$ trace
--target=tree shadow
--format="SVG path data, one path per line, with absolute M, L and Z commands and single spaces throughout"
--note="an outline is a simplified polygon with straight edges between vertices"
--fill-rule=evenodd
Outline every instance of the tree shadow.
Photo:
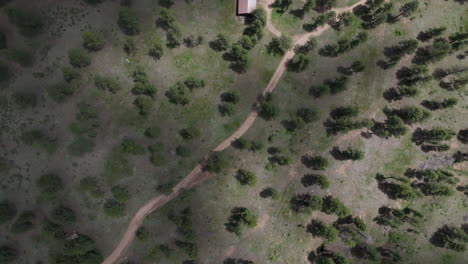
M 353 72 L 349 67 L 338 66 L 337 68 L 337 72 L 344 75 L 350 76 L 354 73 Z
M 329 153 L 333 156 L 331 157 L 335 158 L 336 160 L 343 161 L 348 159 L 344 156 L 342 151 L 336 146 L 335 145 Z

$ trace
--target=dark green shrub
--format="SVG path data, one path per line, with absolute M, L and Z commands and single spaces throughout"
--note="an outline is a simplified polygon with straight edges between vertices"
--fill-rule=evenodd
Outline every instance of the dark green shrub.
M 225 225 L 227 231 L 234 233 L 239 236 L 241 235 L 244 227 L 254 228 L 257 224 L 257 217 L 253 212 L 248 209 L 244 207 L 236 207 L 231 210 L 231 215 L 228 219 L 228 221 Z
M 252 187 L 256 185 L 258 181 L 258 177 L 253 173 L 249 171 L 241 169 L 240 169 L 237 171 L 236 178 L 240 183 L 242 185 L 248 185 Z
M 46 234 L 58 240 L 62 240 L 66 238 L 66 234 L 62 226 L 59 224 L 53 222 L 48 219 L 45 219 L 42 225 L 42 231 Z
M 94 81 L 96 87 L 101 90 L 108 91 L 112 93 L 115 93 L 121 89 L 121 87 L 117 80 L 115 78 L 104 76 L 96 75 Z
M 205 87 L 205 83 L 204 80 L 198 79 L 194 77 L 188 77 L 184 82 L 185 85 L 191 90 L 198 88 L 202 88 Z
M 15 204 L 7 200 L 3 200 L 5 201 L 0 202 L 0 224 L 10 221 L 14 218 L 17 213 L 17 209 Z
M 218 34 L 217 37 L 217 39 L 212 41 L 209 43 L 211 48 L 216 51 L 221 52 L 221 51 L 225 51 L 229 48 L 230 44 L 226 36 L 222 34 Z
M 144 146 L 141 145 L 135 142 L 133 139 L 125 137 L 122 141 L 120 147 L 120 148 L 123 153 L 127 153 L 135 155 L 142 155 L 146 153 Z
M 91 63 L 91 59 L 87 51 L 81 48 L 73 48 L 68 51 L 69 61 L 69 63 L 74 67 L 79 68 L 83 68 L 89 66 Z
M 181 157 L 189 157 L 191 154 L 191 149 L 189 147 L 180 145 L 181 146 L 177 146 L 176 150 L 176 154 Z
M 57 146 L 57 144 L 56 139 L 48 136 L 43 133 L 42 131 L 38 130 L 30 130 L 32 131 L 27 131 L 22 134 L 21 136 L 21 140 L 24 144 L 41 148 L 48 152 L 48 153 L 52 153 L 56 150 Z
M 152 127 L 148 127 L 145 131 L 144 134 L 149 138 L 155 138 L 161 135 L 161 129 L 159 127 L 153 126 Z
M 222 94 L 221 95 L 221 100 L 224 102 L 233 103 L 231 104 L 236 104 L 239 102 L 240 98 L 239 92 L 236 90 L 232 90 L 234 91 L 229 91 Z
M 148 149 L 150 153 L 150 159 L 151 163 L 156 166 L 160 166 L 164 165 L 165 161 L 165 156 L 163 152 L 164 148 L 162 147 L 164 147 L 162 143 L 156 143 L 148 147 Z M 172 187 L 171 185 L 171 189 L 172 191 Z
M 236 111 L 235 108 L 234 104 L 230 103 L 223 103 L 225 104 L 220 104 L 218 107 L 219 113 L 220 111 L 221 116 L 230 116 L 234 115 Z
M 197 138 L 200 136 L 200 132 L 197 128 L 193 127 L 188 127 L 179 131 L 180 136 L 184 139 L 187 140 L 192 140 Z
M 266 120 L 271 120 L 275 118 L 279 115 L 279 109 L 270 102 L 263 102 L 262 104 L 261 102 L 259 113 L 262 118 Z
M 140 115 L 145 116 L 145 117 L 149 115 L 152 109 L 153 105 L 153 101 L 152 99 L 145 96 L 140 95 L 135 99 L 134 104 L 138 109 Z
M 317 185 L 322 189 L 326 189 L 330 187 L 330 183 L 326 176 L 317 174 L 305 174 L 301 180 L 302 184 L 306 187 L 312 186 L 313 185 Z
M 350 213 L 349 209 L 338 199 L 331 196 L 328 196 L 323 199 L 323 204 L 322 211 L 327 214 L 336 214 L 339 218 L 343 218 L 349 215 Z
M 104 47 L 105 43 L 104 38 L 102 34 L 98 32 L 86 32 L 82 34 L 83 43 L 83 47 L 88 50 L 91 51 L 98 51 L 102 49 Z
M 321 156 L 311 156 L 307 155 L 303 157 L 303 162 L 305 166 L 314 170 L 324 170 L 328 167 L 329 163 L 327 159 Z
M 71 155 L 80 157 L 84 155 L 93 151 L 95 146 L 95 142 L 91 139 L 79 136 L 66 148 Z
M 203 169 L 210 172 L 219 173 L 224 169 L 227 168 L 228 164 L 228 163 L 225 157 L 219 153 L 215 153 L 207 160 L 205 165 Z
M 73 210 L 69 208 L 62 205 L 61 205 L 54 208 L 51 213 L 51 218 L 55 221 L 61 224 L 65 225 L 72 224 L 76 222 L 76 216 Z
M 461 228 L 445 225 L 439 229 L 431 236 L 430 242 L 434 245 L 438 247 L 450 249 L 458 252 L 462 252 L 466 250 L 466 245 L 465 245 L 468 241 L 468 236 L 465 231 Z
M 268 45 L 267 48 L 268 52 L 277 55 L 284 55 L 292 46 L 292 40 L 289 36 L 281 35 L 281 37 L 274 37 Z
M 36 106 L 37 102 L 37 98 L 35 93 L 23 91 L 21 92 L 15 92 L 13 95 L 14 102 L 21 108 L 23 109 L 31 107 L 32 108 Z
M 103 206 L 104 212 L 107 215 L 113 217 L 120 217 L 124 215 L 125 210 L 125 206 L 124 204 L 117 201 L 118 200 L 111 199 L 107 199 L 109 200 L 106 200 Z
M 138 16 L 128 8 L 123 8 L 119 11 L 118 24 L 120 28 L 125 34 L 130 35 L 136 35 L 140 33 L 140 22 Z
M 124 50 L 127 54 L 128 55 L 133 55 L 135 54 L 137 50 L 137 46 L 134 40 L 135 39 L 128 37 L 130 38 L 127 38 L 124 44 Z
M 7 42 L 6 35 L 2 32 L 0 30 L 0 50 L 3 49 L 7 48 Z
M 115 199 L 116 200 L 121 203 L 124 203 L 130 199 L 131 197 L 130 193 L 126 187 L 120 186 L 116 185 L 118 186 L 114 186 L 111 190 L 112 194 Z
M 280 197 L 280 193 L 275 189 L 271 187 L 267 187 L 260 192 L 260 196 L 263 198 L 267 198 L 271 197 L 274 200 L 278 200 Z
M 11 231 L 14 233 L 22 233 L 30 230 L 33 229 L 34 225 L 35 215 L 32 211 L 23 211 L 18 217 L 11 227 Z
M 17 250 L 9 246 L 4 245 L 0 247 L 0 263 L 4 264 L 11 263 L 17 259 L 18 258 L 18 254 Z
M 134 80 L 134 88 L 132 89 L 132 93 L 139 95 L 145 95 L 149 96 L 153 98 L 155 97 L 157 91 L 156 87 L 152 84 L 151 84 L 147 75 L 143 67 L 141 66 L 137 66 L 135 70 L 133 71 L 132 76 Z
M 32 37 L 36 36 L 42 32 L 44 27 L 43 19 L 38 13 L 19 9 L 10 8 L 6 10 L 6 11 L 9 18 L 10 22 L 16 25 L 18 29 L 21 34 L 27 37 Z
M 74 94 L 74 87 L 68 84 L 64 83 L 57 83 L 52 85 L 51 85 L 47 88 L 47 92 L 50 98 L 54 101 L 58 103 L 60 103 L 64 102 Z
M 308 194 L 297 194 L 291 199 L 290 204 L 292 210 L 298 213 L 309 213 L 314 210 L 322 210 L 322 206 L 323 202 L 322 198 L 321 198 L 317 196 L 311 196 Z
M 145 227 L 139 227 L 136 233 L 136 237 L 138 240 L 142 242 L 146 242 L 149 238 L 150 233 L 149 232 Z
M 178 104 L 183 105 L 187 105 L 190 101 L 189 97 L 190 91 L 190 89 L 182 82 L 177 82 L 175 85 L 171 86 L 167 92 L 165 94 L 168 98 L 171 103 L 178 105 Z
M 81 75 L 79 71 L 77 69 L 67 66 L 62 68 L 63 77 L 66 82 L 69 83 L 74 80 L 79 79 Z
M 104 194 L 103 190 L 102 192 L 101 190 L 96 180 L 96 179 L 89 177 L 85 177 L 87 178 L 83 178 L 80 182 L 79 188 L 83 191 L 85 192 L 89 192 L 93 197 L 99 198 L 103 196 Z
M 152 46 L 149 50 L 148 54 L 156 60 L 158 60 L 163 56 L 164 52 L 163 46 L 158 42 L 154 42 Z
M 101 3 L 105 1 L 106 0 L 84 0 L 85 2 L 92 5 L 96 5 Z
M 64 189 L 63 183 L 61 178 L 58 175 L 54 174 L 42 174 L 37 181 L 37 184 L 38 188 L 42 195 L 48 199 L 53 199 L 57 197 L 58 193 Z
M 336 240 L 338 237 L 338 232 L 333 226 L 329 226 L 324 223 L 324 222 L 317 220 L 312 220 L 311 224 L 309 224 L 307 228 L 309 233 L 311 233 L 315 236 L 321 237 L 328 242 L 332 242 Z
M 10 79 L 11 75 L 11 74 L 10 70 L 8 66 L 2 63 L 0 63 L 0 82 L 8 81 Z
M 12 61 L 22 66 L 23 67 L 29 67 L 33 66 L 34 62 L 34 57 L 33 55 L 30 51 L 21 49 L 14 48 L 8 50 L 7 53 L 8 58 Z

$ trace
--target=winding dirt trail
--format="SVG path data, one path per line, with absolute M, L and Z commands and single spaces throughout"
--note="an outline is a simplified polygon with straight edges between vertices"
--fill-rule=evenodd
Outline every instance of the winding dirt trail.
M 258 99 L 253 110 L 239 128 L 239 129 L 215 148 L 181 181 L 173 188 L 173 192 L 169 195 L 160 195 L 151 199 L 143 206 L 139 209 L 132 219 L 118 244 L 110 255 L 104 260 L 103 264 L 118 264 L 134 239 L 136 232 L 143 222 L 146 217 L 151 213 L 176 197 L 185 190 L 190 188 L 200 183 L 215 174 L 203 171 L 203 165 L 210 155 L 216 152 L 220 152 L 230 146 L 233 141 L 243 136 L 252 125 L 258 117 L 258 113 L 256 109 L 262 99 Z M 262 98 L 274 90 L 286 69 L 286 63 L 296 55 L 293 49 L 285 53 L 269 83 L 262 93 Z M 304 45 L 310 37 L 318 36 L 331 27 L 329 25 L 325 25 L 312 32 L 299 34 L 293 37 L 293 46 Z M 260 4 L 264 6 L 267 11 L 267 29 L 276 36 L 280 36 L 281 32 L 276 29 L 271 21 L 272 10 L 270 6 L 275 0 L 262 0 Z M 360 0 L 352 6 L 332 9 L 338 14 L 344 12 L 350 11 L 360 4 L 364 4 L 366 0 Z

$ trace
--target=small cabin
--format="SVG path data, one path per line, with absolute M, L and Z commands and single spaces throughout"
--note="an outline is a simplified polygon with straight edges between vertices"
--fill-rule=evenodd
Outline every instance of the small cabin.
M 249 14 L 256 9 L 257 5 L 257 0 L 237 0 L 237 15 L 247 15 Z

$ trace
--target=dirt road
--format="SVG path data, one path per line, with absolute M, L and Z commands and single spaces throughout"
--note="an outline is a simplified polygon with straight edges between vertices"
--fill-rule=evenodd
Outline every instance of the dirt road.
M 200 183 L 211 176 L 212 174 L 203 170 L 203 163 L 209 156 L 208 154 L 204 160 L 197 165 L 186 177 L 173 188 L 173 192 L 169 195 L 160 195 L 148 201 L 144 206 L 140 208 L 130 222 L 126 231 L 116 247 L 110 255 L 104 260 L 103 264 L 117 264 L 122 258 L 124 254 L 132 242 L 138 229 L 142 224 L 145 218 L 151 213 L 176 197 L 185 190 L 190 188 Z M 246 132 L 253 124 L 258 116 L 258 112 L 254 109 L 248 116 L 241 126 L 228 138 L 211 151 L 213 152 L 220 152 L 230 146 L 233 141 L 243 136 Z M 286 63 L 295 56 L 294 50 L 289 50 L 282 58 L 279 65 L 267 86 L 262 93 L 263 97 L 274 90 L 286 69 Z M 331 27 L 329 25 L 325 25 L 312 32 L 304 33 L 294 36 L 294 46 L 305 44 L 310 37 L 318 36 Z M 268 11 L 268 18 L 267 29 L 276 36 L 282 35 L 271 23 L 271 9 L 269 6 L 274 0 L 265 0 L 261 1 Z M 362 4 L 367 0 L 362 0 L 348 7 L 332 9 L 338 14 L 344 12 L 350 11 L 358 5 Z M 255 102 L 258 106 L 259 101 Z

